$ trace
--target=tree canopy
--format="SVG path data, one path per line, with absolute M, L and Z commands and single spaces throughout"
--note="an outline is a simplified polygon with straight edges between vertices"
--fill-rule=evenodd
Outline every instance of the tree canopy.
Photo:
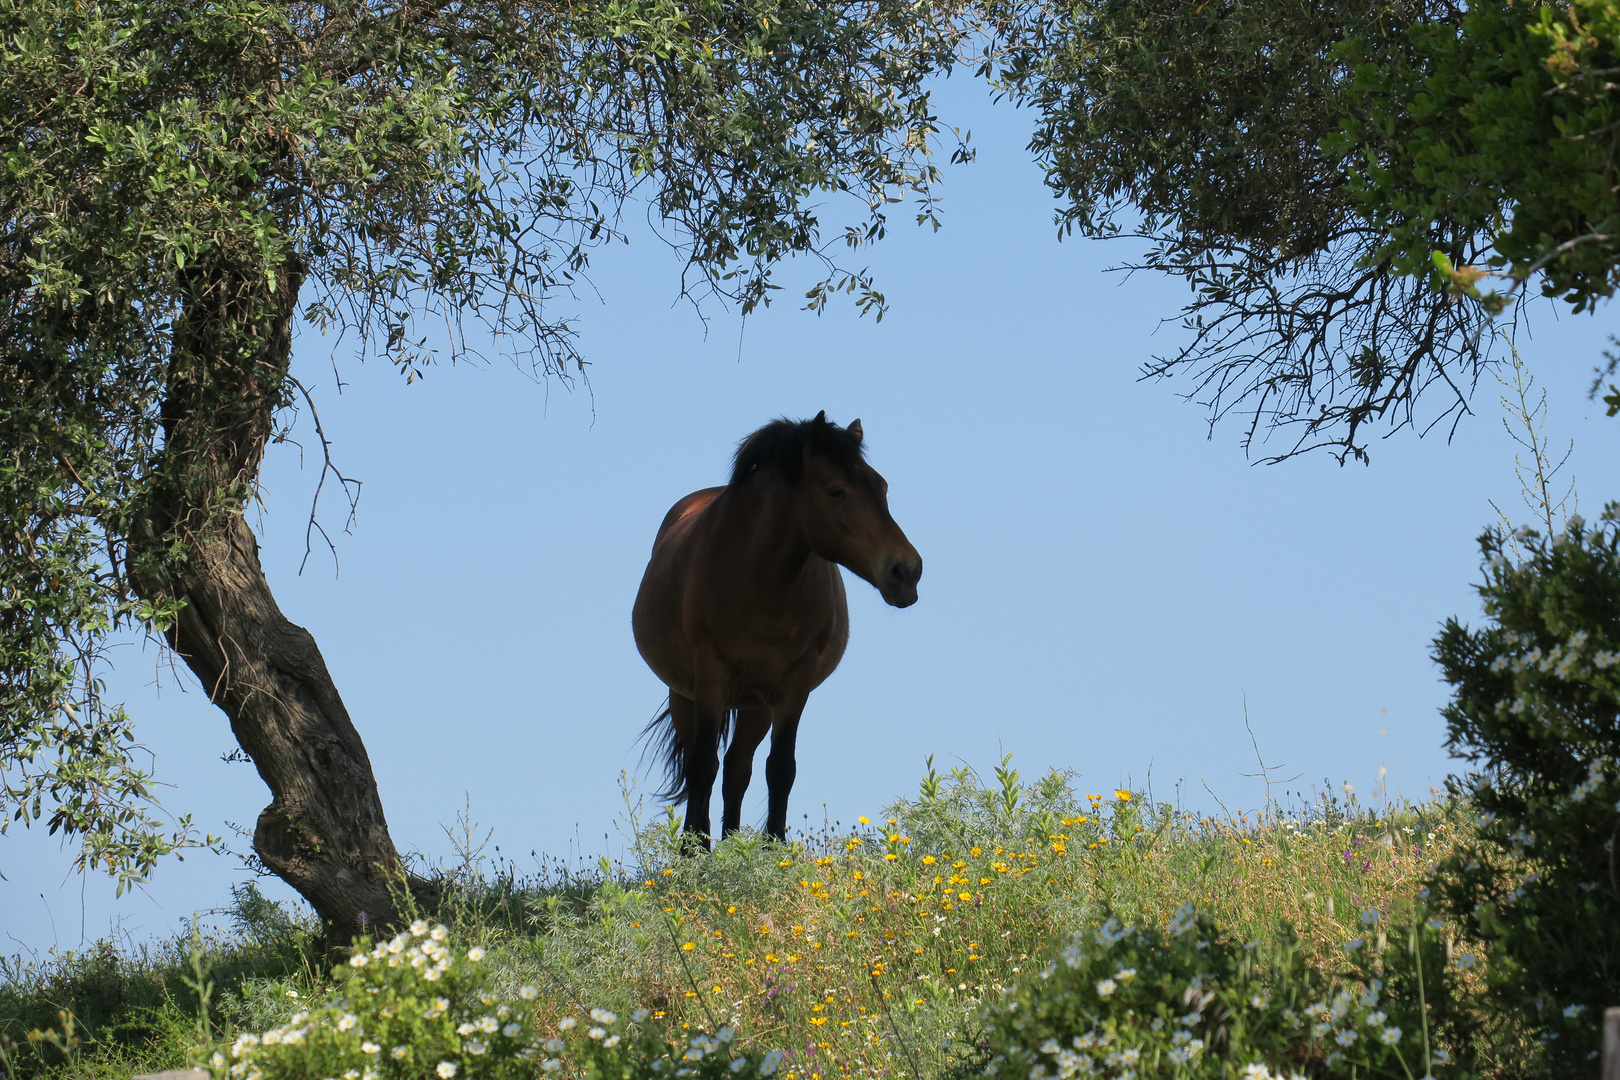
M 434 353 L 423 319 L 449 324 L 452 352 L 469 347 L 460 329 L 478 322 L 524 347 L 539 371 L 566 377 L 580 368 L 570 325 L 556 312 L 633 197 L 649 200 L 668 240 L 686 254 L 685 293 L 726 297 L 746 311 L 770 298 L 772 267 L 789 254 L 818 256 L 829 268 L 818 295 L 842 287 L 881 311 L 882 296 L 831 256 L 881 235 L 890 204 L 914 195 L 931 215 L 937 136 L 925 80 L 952 64 L 959 35 L 948 12 L 924 1 L 632 0 L 573 5 L 531 0 L 207 0 L 0 0 L 0 668 L 0 758 L 7 820 L 39 820 L 82 841 L 82 862 L 137 882 L 161 854 L 190 841 L 189 822 L 167 823 L 149 800 L 151 779 L 135 762 L 129 718 L 102 695 L 103 645 L 124 624 L 161 633 L 224 711 L 274 797 L 254 831 L 257 856 L 306 895 L 334 930 L 389 915 L 399 870 L 365 750 L 310 636 L 278 611 L 241 510 L 253 497 L 262 454 L 301 394 L 287 364 L 295 320 L 342 331 L 413 378 Z
M 1615 222 L 1613 83 L 1620 27 L 1613 2 L 1458 4 L 1437 0 L 1254 3 L 1249 0 L 1088 0 L 1002 7 L 1002 86 L 1041 117 L 1032 145 L 1059 200 L 1062 229 L 1083 236 L 1134 235 L 1148 240 L 1147 254 L 1130 265 L 1182 277 L 1194 294 L 1183 312 L 1188 344 L 1145 367 L 1148 375 L 1184 374 L 1214 419 L 1244 415 L 1250 438 L 1281 434 L 1277 458 L 1319 446 L 1364 459 L 1370 427 L 1431 426 L 1462 414 L 1487 353 L 1486 324 L 1539 275 L 1540 290 L 1585 311 L 1612 291 L 1620 234 Z M 1500 291 L 1480 290 L 1488 273 L 1506 278 Z M 1443 399 L 1421 411 L 1420 397 Z

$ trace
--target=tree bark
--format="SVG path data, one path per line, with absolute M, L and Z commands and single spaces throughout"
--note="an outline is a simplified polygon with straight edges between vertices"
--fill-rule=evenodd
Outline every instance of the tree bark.
M 130 583 L 148 601 L 183 603 L 166 637 L 230 721 L 234 734 L 274 797 L 258 818 L 252 846 L 266 866 L 314 905 L 331 945 L 342 945 L 369 924 L 397 922 L 395 897 L 407 881 L 387 825 L 369 758 L 311 634 L 282 615 L 261 566 L 256 538 L 243 517 L 287 385 L 291 329 L 301 273 L 284 265 L 272 290 L 260 268 L 210 268 L 190 274 L 185 309 L 176 326 L 162 412 L 165 440 L 148 513 L 132 527 Z

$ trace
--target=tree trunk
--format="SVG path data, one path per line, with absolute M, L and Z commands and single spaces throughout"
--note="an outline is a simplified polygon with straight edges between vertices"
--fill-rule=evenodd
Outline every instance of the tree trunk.
M 132 528 L 130 583 L 143 599 L 184 604 L 166 633 L 169 643 L 231 720 L 232 731 L 274 796 L 257 820 L 253 849 L 268 867 L 314 905 L 331 945 L 342 945 L 369 923 L 397 922 L 395 896 L 407 881 L 389 833 L 369 758 L 310 633 L 281 614 L 261 567 L 256 538 L 243 518 L 287 383 L 291 324 L 302 273 L 284 266 L 272 291 L 261 268 L 212 267 L 191 274 L 187 282 L 190 297 L 176 326 L 162 412 L 165 440 L 148 514 Z

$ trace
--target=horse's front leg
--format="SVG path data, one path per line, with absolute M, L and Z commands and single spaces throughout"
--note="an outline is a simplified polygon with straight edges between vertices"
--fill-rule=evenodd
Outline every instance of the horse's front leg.
M 765 706 L 750 706 L 738 710 L 731 738 L 731 745 L 726 755 L 722 794 L 723 798 L 722 837 L 739 830 L 742 802 L 751 779 L 754 753 L 771 726 L 771 712 Z
M 797 730 L 806 699 L 800 696 L 796 701 L 783 702 L 776 711 L 771 736 L 771 747 L 766 764 L 766 775 L 768 787 L 768 809 L 765 832 L 767 836 L 782 841 L 786 840 L 786 818 L 788 798 L 796 776 L 796 740 Z

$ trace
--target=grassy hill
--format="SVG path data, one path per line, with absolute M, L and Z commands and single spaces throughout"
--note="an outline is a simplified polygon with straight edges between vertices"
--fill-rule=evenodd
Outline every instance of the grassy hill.
M 554 1031 L 562 1018 L 601 1008 L 623 1013 L 642 1008 L 675 1031 L 733 1028 L 750 1044 L 783 1052 L 782 1073 L 794 1080 L 902 1076 L 933 1078 L 980 1072 L 989 1054 L 981 1004 L 1034 973 L 1075 935 L 1107 914 L 1161 928 L 1189 901 L 1230 939 L 1267 949 L 1284 923 L 1293 927 L 1306 964 L 1329 975 L 1345 968 L 1345 942 L 1365 933 L 1368 920 L 1415 896 L 1427 869 L 1471 836 L 1474 815 L 1445 801 L 1371 808 L 1325 796 L 1244 814 L 1192 815 L 1132 791 L 1079 792 L 1058 772 L 1028 786 L 1005 762 L 989 784 L 968 770 L 926 776 L 918 797 L 900 800 L 874 820 L 825 823 L 784 846 L 739 833 L 704 857 L 683 857 L 676 817 L 636 824 L 628 866 L 607 861 L 583 877 L 560 866 L 534 877 L 484 860 L 468 825 L 461 866 L 444 878 L 441 901 L 431 915 L 461 940 L 482 946 L 494 983 L 510 995 L 530 986 L 535 1029 Z M 331 969 L 312 949 L 312 927 L 245 886 L 235 891 L 234 930 L 121 951 L 106 943 L 38 965 L 13 960 L 0 967 L 0 1005 L 7 1067 L 13 1077 L 117 1076 L 199 1061 L 202 1047 L 273 1027 L 336 992 Z

